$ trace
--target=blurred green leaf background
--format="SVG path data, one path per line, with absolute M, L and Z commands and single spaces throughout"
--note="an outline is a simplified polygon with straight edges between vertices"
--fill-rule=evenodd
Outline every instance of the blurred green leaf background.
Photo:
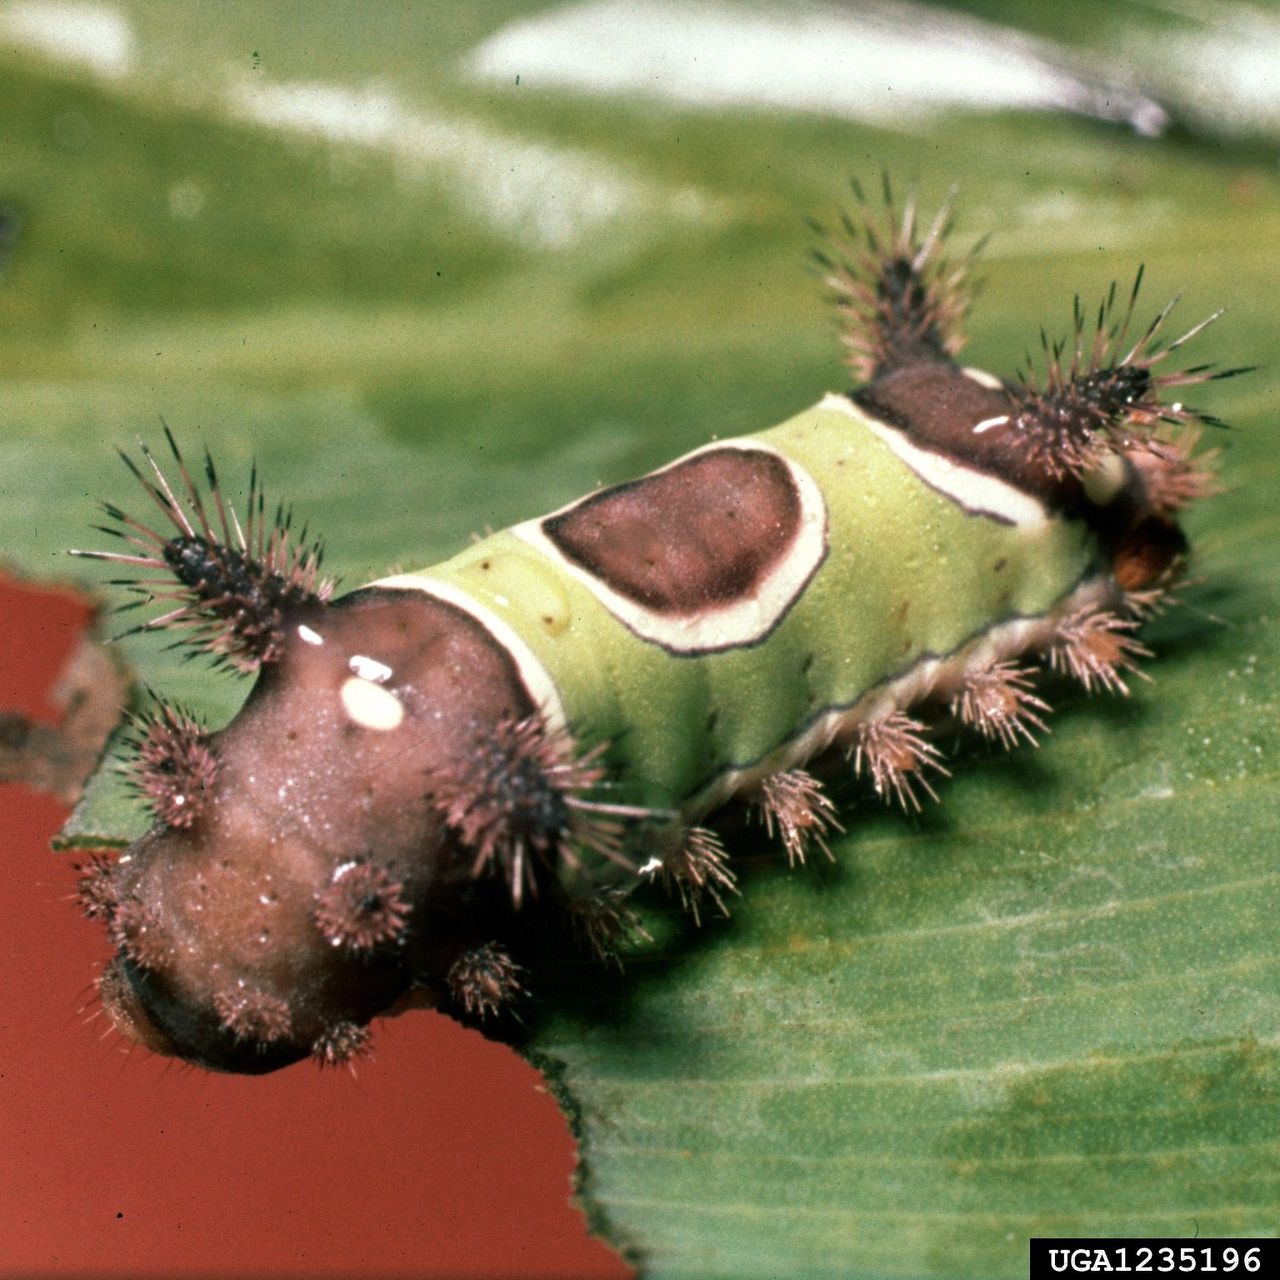
M 1280 1223 L 1276 870 L 1280 522 L 1277 516 L 1275 299 L 1280 290 L 1280 16 L 1273 7 L 1210 3 L 1036 5 L 1020 0 L 925 6 L 641 3 L 360 5 L 350 1 L 190 4 L 0 4 L 0 531 L 7 565 L 40 580 L 101 580 L 62 552 L 89 543 L 96 499 L 129 497 L 114 447 L 158 436 L 160 417 L 237 479 L 255 456 L 270 485 L 327 536 L 332 566 L 351 587 L 393 565 L 421 566 L 496 528 L 657 465 L 711 437 L 767 426 L 843 384 L 832 320 L 809 262 L 805 214 L 828 220 L 846 203 L 846 180 L 889 171 L 929 209 L 959 186 L 959 249 L 992 230 L 966 359 L 1002 373 L 1068 324 L 1073 293 L 1090 300 L 1146 262 L 1150 309 L 1178 289 L 1187 325 L 1221 305 L 1229 314 L 1197 343 L 1197 357 L 1262 369 L 1196 395 L 1235 428 L 1221 439 L 1228 492 L 1189 517 L 1198 555 L 1185 606 L 1151 627 L 1153 683 L 1118 704 L 1051 689 L 1059 713 L 1045 748 L 1006 759 L 959 744 L 944 804 L 913 824 L 852 793 L 837 865 L 787 874 L 753 829 L 731 833 L 746 885 L 732 917 L 690 933 L 657 898 L 642 900 L 658 942 L 619 975 L 553 972 L 524 1049 L 546 1070 L 581 1136 L 586 1204 L 599 1228 L 654 1276 L 992 1277 L 1022 1274 L 1028 1235 L 1273 1234 Z M 141 637 L 121 649 L 150 685 L 223 720 L 245 691 Z M 106 771 L 73 822 L 70 839 L 128 838 L 142 822 Z

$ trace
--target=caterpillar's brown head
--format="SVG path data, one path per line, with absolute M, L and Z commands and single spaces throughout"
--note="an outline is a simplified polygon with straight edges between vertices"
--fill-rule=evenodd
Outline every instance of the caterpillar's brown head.
M 207 736 L 191 718 L 167 709 L 140 724 L 134 779 L 156 812 L 156 824 L 111 867 L 93 867 L 85 897 L 104 920 L 118 953 L 102 986 L 104 1005 L 120 1030 L 145 1044 L 216 1069 L 266 1071 L 312 1053 L 324 1062 L 342 1061 L 364 1048 L 367 1022 L 415 989 L 421 1004 L 447 1000 L 449 971 L 458 959 L 502 932 L 511 896 L 500 877 L 473 875 L 472 857 L 453 836 L 428 784 L 446 765 L 475 751 L 473 724 L 503 722 L 531 710 L 508 660 L 467 615 L 418 593 L 372 589 L 286 613 L 287 623 L 243 710 L 224 731 Z
M 565 773 L 511 657 L 470 614 L 419 590 L 367 588 L 333 602 L 318 576 L 319 550 L 291 547 L 287 514 L 265 525 L 260 489 L 252 481 L 249 519 L 242 526 L 215 487 L 202 499 L 174 449 L 186 488 L 180 497 L 147 454 L 155 479 L 142 482 L 177 532 L 168 537 L 110 507 L 120 531 L 142 554 L 100 556 L 173 575 L 164 585 L 133 582 L 134 589 L 174 597 L 177 607 L 160 622 L 187 627 L 217 656 L 259 676 L 242 710 L 226 728 L 209 735 L 191 715 L 170 706 L 135 719 L 131 781 L 153 810 L 154 826 L 113 863 L 97 861 L 88 868 L 80 893 L 87 913 L 103 920 L 117 952 L 100 983 L 103 1006 L 122 1033 L 150 1047 L 216 1069 L 257 1072 L 313 1055 L 326 1063 L 345 1062 L 365 1049 L 370 1019 L 406 999 L 486 1010 L 497 988 L 517 986 L 512 962 L 494 943 L 506 934 L 535 855 L 545 854 L 572 822 L 573 786 L 596 780 L 589 761 Z M 493 786 L 517 786 L 524 806 L 491 804 Z

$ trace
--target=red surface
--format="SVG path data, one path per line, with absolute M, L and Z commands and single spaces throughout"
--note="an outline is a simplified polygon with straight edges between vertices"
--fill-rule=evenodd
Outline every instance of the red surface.
M 55 801 L 0 784 L 6 898 L 2 908 L 0 1039 L 0 1276 L 219 1276 L 542 1277 L 623 1280 L 631 1270 L 586 1232 L 583 1216 L 567 1203 L 574 1148 L 563 1119 L 534 1072 L 509 1051 L 439 1016 L 420 1012 L 380 1025 L 377 1062 L 361 1064 L 359 1078 L 302 1065 L 265 1078 L 213 1076 L 127 1047 L 98 1014 L 92 982 L 107 952 L 101 929 L 81 919 L 68 896 L 75 884 L 68 856 L 50 854 L 47 843 L 65 816 Z M 0 707 L 51 717 L 43 692 L 73 644 L 85 610 L 64 595 L 20 593 L 0 579 Z

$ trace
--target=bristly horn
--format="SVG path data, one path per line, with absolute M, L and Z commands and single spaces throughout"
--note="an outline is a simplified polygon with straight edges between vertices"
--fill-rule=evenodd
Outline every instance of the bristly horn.
M 255 465 L 251 473 L 245 523 L 223 497 L 214 464 L 207 451 L 203 462 L 208 494 L 203 498 L 167 426 L 163 430 L 182 481 L 179 486 L 171 484 L 146 444 L 139 445 L 152 479 L 123 451 L 119 456 L 176 532 L 165 535 L 107 502 L 102 508 L 116 524 L 94 527 L 133 546 L 132 553 L 75 549 L 70 554 L 121 564 L 138 571 L 136 576 L 115 581 L 139 597 L 121 611 L 160 601 L 177 606 L 123 634 L 170 627 L 189 630 L 191 642 L 248 673 L 279 658 L 288 612 L 327 601 L 335 584 L 320 577 L 322 544 L 292 530 L 292 512 L 279 505 L 269 518 Z M 161 571 L 163 578 L 142 576 L 149 570 Z
M 951 195 L 922 235 L 917 225 L 915 197 L 909 197 L 899 216 L 888 177 L 883 175 L 883 216 L 874 215 L 859 183 L 851 183 L 863 216 L 861 226 L 846 214 L 834 232 L 815 222 L 810 227 L 822 237 L 823 247 L 813 253 L 844 322 L 842 336 L 849 366 L 864 383 L 904 366 L 921 362 L 950 363 L 964 344 L 961 328 L 972 296 L 971 271 L 986 242 L 981 240 L 956 262 L 945 257 L 945 244 L 951 225 Z
M 623 819 L 649 819 L 654 813 L 641 807 L 606 803 L 592 797 L 607 776 L 602 758 L 609 744 L 601 743 L 581 754 L 568 730 L 549 730 L 541 713 L 518 720 L 506 719 L 491 728 L 477 725 L 471 751 L 433 772 L 427 781 L 435 804 L 447 824 L 472 852 L 475 876 L 496 868 L 508 882 L 514 907 L 519 908 L 526 892 L 537 893 L 537 865 L 563 862 L 572 869 L 581 869 L 578 849 L 589 850 L 629 872 L 636 868 L 622 851 Z
M 1219 318 L 1222 311 L 1211 314 L 1173 341 L 1161 346 L 1157 338 L 1178 298 L 1171 299 L 1127 352 L 1124 347 L 1144 276 L 1140 267 L 1122 314 L 1116 304 L 1116 286 L 1114 282 L 1097 312 L 1092 341 L 1086 342 L 1086 318 L 1078 296 L 1074 302 L 1072 343 L 1060 342 L 1051 344 L 1041 331 L 1046 363 L 1042 384 L 1030 366 L 1021 384 L 1011 388 L 1016 404 L 1007 421 L 1050 475 L 1083 475 L 1109 452 L 1128 449 L 1148 439 L 1158 423 L 1225 425 L 1220 420 L 1180 402 L 1166 402 L 1162 397 L 1166 389 L 1228 378 L 1250 370 L 1243 367 L 1219 370 L 1208 364 L 1158 373 L 1153 368 Z

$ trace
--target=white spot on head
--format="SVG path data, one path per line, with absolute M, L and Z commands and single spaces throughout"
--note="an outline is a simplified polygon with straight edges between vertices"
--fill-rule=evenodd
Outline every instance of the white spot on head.
M 339 693 L 344 709 L 351 720 L 365 729 L 384 732 L 398 728 L 405 716 L 405 705 L 390 691 L 360 676 L 351 676 L 343 684 Z
M 305 642 L 309 644 L 318 646 L 324 643 L 323 637 L 306 625 L 300 625 L 297 629 L 299 637 Z
M 663 867 L 662 860 L 656 857 L 652 857 L 639 868 L 637 874 L 648 877 L 653 875 L 661 871 Z
M 363 679 L 378 684 L 383 684 L 392 676 L 393 672 L 391 668 L 385 664 L 364 655 L 355 654 L 349 660 L 349 667 L 352 672 Z
M 1000 378 L 984 370 L 973 367 L 964 367 L 961 372 L 971 380 L 986 388 L 996 390 L 1004 390 L 1004 384 Z
M 1001 415 L 985 419 L 977 423 L 972 429 L 973 434 L 982 434 L 991 429 L 1009 422 L 1009 415 Z

